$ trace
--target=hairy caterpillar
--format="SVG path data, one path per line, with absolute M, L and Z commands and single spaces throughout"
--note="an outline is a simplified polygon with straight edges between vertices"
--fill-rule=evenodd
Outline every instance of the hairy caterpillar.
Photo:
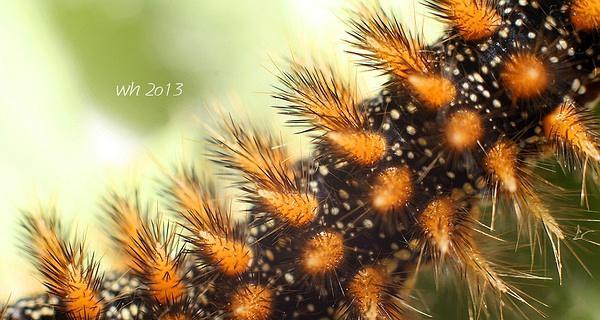
M 596 1 L 449 1 L 427 2 L 438 17 L 452 26 L 437 44 L 427 45 L 405 31 L 391 15 L 378 8 L 360 7 L 349 24 L 352 45 L 362 64 L 382 72 L 390 79 L 379 96 L 364 100 L 355 91 L 353 85 L 327 66 L 302 65 L 296 61 L 282 71 L 274 96 L 281 101 L 281 111 L 315 134 L 317 148 L 311 158 L 295 163 L 277 138 L 265 132 L 227 120 L 212 140 L 211 158 L 240 175 L 236 181 L 252 206 L 247 224 L 238 224 L 209 183 L 198 177 L 193 168 L 185 168 L 173 173 L 164 189 L 179 224 L 149 218 L 135 195 L 110 194 L 105 206 L 116 248 L 130 271 L 100 275 L 96 259 L 86 256 L 83 244 L 72 240 L 50 209 L 25 215 L 24 222 L 27 248 L 36 263 L 50 295 L 21 300 L 4 311 L 9 318 L 160 318 L 190 319 L 215 318 L 253 319 L 306 318 L 392 319 L 418 317 L 410 298 L 411 281 L 420 269 L 429 264 L 440 273 L 448 270 L 466 279 L 472 318 L 503 315 L 505 309 L 538 308 L 536 301 L 507 280 L 513 277 L 535 279 L 535 274 L 514 269 L 510 264 L 498 262 L 483 248 L 499 234 L 481 229 L 478 210 L 481 201 L 492 201 L 492 230 L 496 223 L 496 212 L 503 202 L 521 220 L 523 233 L 534 242 L 547 240 L 554 255 L 557 274 L 562 274 L 562 251 L 569 248 L 566 229 L 534 189 L 541 187 L 533 167 L 551 149 L 565 167 L 581 173 L 592 172 L 599 157 L 597 123 L 584 104 L 597 89 L 597 33 L 600 9 Z

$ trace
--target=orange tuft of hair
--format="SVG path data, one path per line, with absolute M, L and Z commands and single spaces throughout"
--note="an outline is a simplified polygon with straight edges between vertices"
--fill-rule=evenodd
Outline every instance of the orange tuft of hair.
M 589 118 L 584 111 L 578 111 L 573 100 L 568 100 L 557 107 L 543 119 L 543 127 L 545 136 L 552 142 L 556 144 L 568 147 L 596 161 L 600 161 L 600 153 L 598 139 L 593 133 L 595 128 L 587 125 Z
M 297 227 L 302 227 L 307 225 L 310 223 L 317 217 L 319 204 L 317 200 L 313 195 L 294 192 L 276 192 L 263 189 L 257 191 L 257 193 L 261 198 L 264 206 L 271 212 L 277 213 L 277 216 L 290 225 Z
M 525 302 L 519 294 L 502 279 L 501 275 L 497 270 L 497 265 L 487 260 L 477 247 L 473 237 L 476 221 L 472 220 L 466 212 L 462 212 L 455 201 L 448 197 L 440 197 L 430 202 L 418 218 L 418 222 L 424 233 L 425 237 L 422 249 L 433 250 L 429 253 L 434 257 L 436 273 L 441 267 L 441 263 L 448 263 L 456 270 L 458 274 L 464 277 L 472 296 L 473 301 L 477 306 L 482 300 L 489 287 L 499 297 L 504 294 L 508 294 L 512 297 Z M 510 270 L 506 268 L 505 273 L 510 274 Z
M 445 78 L 439 75 L 433 74 L 412 74 L 407 77 L 407 82 L 421 102 L 431 109 L 434 110 L 438 109 L 447 105 L 452 101 L 453 101 L 456 95 L 456 90 L 451 80 Z
M 449 198 L 439 198 L 430 202 L 418 218 L 419 224 L 426 235 L 430 240 L 433 246 L 443 255 L 447 254 L 451 245 L 451 238 L 455 228 L 455 221 L 457 213 L 457 209 L 455 203 Z
M 228 276 L 232 277 L 240 275 L 248 270 L 253 260 L 254 255 L 250 247 L 242 241 L 237 240 L 224 236 L 215 236 L 208 233 L 203 233 L 201 237 L 205 255 L 209 256 L 219 267 L 221 272 Z
M 275 97 L 291 104 L 283 107 L 284 113 L 299 116 L 302 122 L 308 123 L 316 129 L 325 131 L 325 139 L 333 148 L 337 152 L 342 156 L 363 165 L 370 166 L 382 159 L 387 147 L 385 137 L 379 133 L 366 129 L 367 122 L 364 116 L 358 109 L 358 97 L 353 87 L 340 79 L 341 77 L 330 72 L 325 72 L 316 68 L 309 68 L 294 63 L 290 72 L 283 72 L 280 79 L 285 88 L 279 90 Z
M 596 0 L 575 0 L 571 2 L 571 21 L 576 29 L 582 31 L 591 31 L 600 29 L 600 3 Z
M 136 265 L 135 271 L 144 281 L 148 288 L 148 292 L 158 303 L 167 305 L 175 303 L 181 300 L 186 293 L 186 287 L 183 281 L 183 276 L 184 272 L 182 263 L 185 258 L 185 254 L 177 248 L 176 231 L 167 224 L 165 228 L 160 220 L 155 225 L 149 226 L 144 224 L 137 230 L 136 234 L 131 240 L 132 244 L 128 249 L 129 254 Z
M 385 289 L 389 281 L 388 276 L 381 267 L 368 266 L 367 267 L 360 269 L 357 273 L 351 280 L 348 286 L 348 290 L 352 298 L 355 307 L 361 316 L 361 318 L 368 319 L 379 319 L 384 317 L 387 313 L 382 309 L 386 294 Z
M 93 266 L 94 269 L 89 269 L 83 266 L 83 252 L 79 252 L 70 259 L 71 265 L 61 265 L 62 271 L 56 276 L 64 276 L 60 284 L 63 288 L 50 289 L 50 286 L 55 286 L 59 282 L 49 281 L 45 284 L 49 288 L 51 293 L 61 297 L 65 306 L 65 311 L 72 319 L 85 320 L 98 319 L 102 313 L 104 306 L 101 298 L 97 296 L 100 278 L 96 278 L 97 266 Z M 46 271 L 55 266 L 46 266 Z
M 222 128 L 223 136 L 219 137 L 212 137 L 212 143 L 219 148 L 212 153 L 215 155 L 215 161 L 221 163 L 230 168 L 238 170 L 245 174 L 248 180 L 261 185 L 268 189 L 278 189 L 286 187 L 296 178 L 293 168 L 293 162 L 282 141 L 265 132 L 243 126 L 235 123 L 232 119 L 223 123 Z
M 545 91 L 549 84 L 551 76 L 546 65 L 537 57 L 533 54 L 529 53 L 518 53 L 508 58 L 501 73 L 501 78 L 514 100 L 522 99 L 526 99 L 538 97 Z
M 458 151 L 462 151 L 470 149 L 476 146 L 477 143 L 484 133 L 484 129 L 481 117 L 476 111 L 466 110 L 462 109 L 451 114 L 444 128 L 446 140 L 451 148 Z
M 431 70 L 427 56 L 422 51 L 423 44 L 420 37 L 412 37 L 406 33 L 393 15 L 389 15 L 380 7 L 373 9 L 362 6 L 356 14 L 356 18 L 350 23 L 352 28 L 350 35 L 355 39 L 350 43 L 359 50 L 356 54 L 364 58 L 363 64 L 393 75 L 405 83 L 414 91 L 416 96 L 428 107 L 435 110 L 449 104 L 456 97 L 456 90 L 451 80 L 447 79 Z
M 383 135 L 376 133 L 364 131 L 352 131 L 348 132 L 331 132 L 326 135 L 326 140 L 330 142 L 340 153 L 360 164 L 367 166 L 373 165 L 383 158 L 387 150 L 387 146 L 386 141 Z
M 332 271 L 337 268 L 342 264 L 344 257 L 344 239 L 342 234 L 338 232 L 323 231 L 310 238 L 302 250 L 300 259 L 304 271 L 311 275 L 322 275 Z
M 213 203 L 210 206 L 206 201 L 205 209 L 207 220 L 203 217 L 192 213 L 180 213 L 187 222 L 181 225 L 191 234 L 184 239 L 195 247 L 197 252 L 218 268 L 220 272 L 227 276 L 233 277 L 241 274 L 247 271 L 253 261 L 254 257 L 253 251 L 244 240 L 243 235 L 237 233 L 235 228 L 232 224 L 229 212 L 224 212 L 220 205 Z
M 413 188 L 410 169 L 405 166 L 403 167 L 392 167 L 385 170 L 380 173 L 375 180 L 370 193 L 371 202 L 374 209 L 381 214 L 385 214 L 400 208 L 406 204 L 412 196 Z
M 185 287 L 180 274 L 181 271 L 177 264 L 169 257 L 164 255 L 162 256 L 154 257 L 151 271 L 145 276 L 148 280 L 149 290 L 154 298 L 161 304 L 170 304 L 179 300 L 185 295 Z
M 560 249 L 560 241 L 564 240 L 565 236 L 558 221 L 554 218 L 549 210 L 535 192 L 526 178 L 518 177 L 517 158 L 519 152 L 518 147 L 514 142 L 507 140 L 501 140 L 487 152 L 485 160 L 485 165 L 487 169 L 502 185 L 504 189 L 511 193 L 515 201 L 517 210 L 524 209 L 525 212 L 541 223 L 551 243 L 559 276 L 562 280 L 562 265 Z M 492 216 L 492 225 L 493 227 L 494 216 Z M 493 214 L 496 212 L 494 207 Z M 518 214 L 519 219 L 522 216 Z
M 501 183 L 503 188 L 512 194 L 517 191 L 519 183 L 517 173 L 517 165 L 518 147 L 514 142 L 507 140 L 501 140 L 492 147 L 487 153 L 485 159 L 485 165 L 488 171 Z
M 135 200 L 114 193 L 106 200 L 105 209 L 111 219 L 110 224 L 112 229 L 118 231 L 112 236 L 115 241 L 128 257 L 126 260 L 128 265 L 134 273 L 142 278 L 148 288 L 149 293 L 159 304 L 171 304 L 181 299 L 185 293 L 185 286 L 182 277 L 184 272 L 181 264 L 184 254 L 176 249 L 176 232 L 169 226 L 164 227 L 159 219 L 158 223 L 151 225 L 146 216 L 141 211 L 137 195 Z
M 316 66 L 310 67 L 297 63 L 292 63 L 289 71 L 280 71 L 279 80 L 284 87 L 278 89 L 273 97 L 291 104 L 283 107 L 283 113 L 299 117 L 301 122 L 323 131 L 341 131 L 362 128 L 366 121 L 365 117 L 358 109 L 359 98 L 355 87 L 340 74 L 334 72 L 333 67 L 326 67 L 320 68 Z
M 282 141 L 271 136 L 251 129 L 247 130 L 230 121 L 226 126 L 227 137 L 213 139 L 213 143 L 224 151 L 214 151 L 216 161 L 224 163 L 228 167 L 238 170 L 245 174 L 246 178 L 245 182 L 251 186 L 246 189 L 250 193 L 249 197 L 252 202 L 258 205 L 282 221 L 292 226 L 301 227 L 314 220 L 316 217 L 319 204 L 315 196 L 300 186 L 293 166 L 293 162 L 287 152 Z
M 427 5 L 435 11 L 438 18 L 451 24 L 466 41 L 474 41 L 489 37 L 495 32 L 500 25 L 502 21 L 500 16 L 496 10 L 488 0 L 443 0 L 439 1 L 428 1 Z
M 392 74 L 404 80 L 409 74 L 418 73 L 426 73 L 428 69 L 427 59 L 421 51 L 423 44 L 419 37 L 414 38 L 407 34 L 395 17 L 386 13 L 380 6 L 373 9 L 362 5 L 356 13 L 356 17 L 349 23 L 352 30 L 350 33 L 354 40 L 350 43 L 359 50 L 358 54 L 364 58 L 363 64 Z
M 272 290 L 264 286 L 256 284 L 248 284 L 237 289 L 230 298 L 230 306 L 231 318 L 235 320 L 265 320 L 270 319 L 274 311 L 273 306 L 274 294 Z
M 61 307 L 70 319 L 81 320 L 99 319 L 104 306 L 101 298 L 97 295 L 102 278 L 98 273 L 99 264 L 92 258 L 84 265 L 84 244 L 69 244 L 64 241 L 60 234 L 61 227 L 54 217 L 26 214 L 23 223 L 30 245 L 30 252 L 33 256 L 43 277 L 44 283 L 49 293 L 60 298 L 62 302 Z

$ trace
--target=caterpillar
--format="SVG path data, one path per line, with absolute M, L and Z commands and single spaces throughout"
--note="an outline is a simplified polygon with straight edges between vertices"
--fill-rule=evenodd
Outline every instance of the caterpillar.
M 272 91 L 279 112 L 289 117 L 291 125 L 312 136 L 315 147 L 308 157 L 294 160 L 284 141 L 269 131 L 226 116 L 208 139 L 210 160 L 226 169 L 248 206 L 245 219 L 239 220 L 206 171 L 188 163 L 178 166 L 165 176 L 162 197 L 169 210 L 153 216 L 136 190 L 109 193 L 103 201 L 105 228 L 123 265 L 120 270 L 101 272 L 99 257 L 86 251 L 85 241 L 62 223 L 54 207 L 23 212 L 23 249 L 35 265 L 47 292 L 0 307 L 2 319 L 224 319 L 247 320 L 288 319 L 411 319 L 430 316 L 417 306 L 421 299 L 412 294 L 419 274 L 430 268 L 438 280 L 454 275 L 465 290 L 469 319 L 544 316 L 544 305 L 519 285 L 519 281 L 538 282 L 549 278 L 533 268 L 541 252 L 549 251 L 558 283 L 563 281 L 565 255 L 578 259 L 571 239 L 583 230 L 572 230 L 547 198 L 557 189 L 539 173 L 551 158 L 568 173 L 581 176 L 584 202 L 588 180 L 597 177 L 600 138 L 599 123 L 588 104 L 598 97 L 600 3 L 596 0 L 426 0 L 426 4 L 437 19 L 449 25 L 443 36 L 433 44 L 424 43 L 423 37 L 406 30 L 392 13 L 375 4 L 357 6 L 348 22 L 348 43 L 360 66 L 376 71 L 387 80 L 376 97 L 361 97 L 354 83 L 332 65 L 292 60 L 278 70 L 278 82 Z M 517 261 L 499 259 L 493 250 L 514 237 L 521 238 L 516 245 L 531 252 L 531 268 L 519 268 Z

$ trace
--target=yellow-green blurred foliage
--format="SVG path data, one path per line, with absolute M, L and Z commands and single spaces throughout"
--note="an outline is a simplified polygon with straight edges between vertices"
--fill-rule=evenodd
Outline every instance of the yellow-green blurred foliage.
M 221 101 L 226 108 L 232 98 L 240 101 L 245 113 L 258 125 L 267 123 L 277 130 L 282 130 L 282 120 L 270 106 L 275 102 L 267 95 L 274 83 L 274 63 L 292 55 L 300 58 L 318 54 L 328 59 L 349 59 L 343 52 L 344 25 L 342 21 L 349 4 L 345 1 L 298 0 L 156 1 L 127 1 L 115 0 L 95 1 L 61 0 L 57 1 L 4 1 L 0 14 L 0 185 L 0 301 L 10 295 L 14 298 L 41 288 L 26 257 L 19 253 L 19 209 L 34 209 L 41 204 L 55 203 L 65 221 L 87 236 L 88 243 L 107 261 L 111 260 L 99 224 L 99 201 L 104 193 L 112 187 L 123 189 L 141 185 L 144 194 L 149 195 L 159 187 L 157 180 L 161 175 L 161 166 L 168 167 L 182 159 L 201 159 L 205 125 L 214 121 L 216 115 L 210 111 L 211 102 Z M 551 311 L 559 317 L 590 319 L 598 309 L 594 303 L 600 297 L 598 281 L 588 279 L 579 269 L 576 276 L 569 276 L 564 287 L 548 298 L 552 304 L 561 301 L 561 307 Z M 177 97 L 118 97 L 114 88 L 132 81 L 142 84 L 141 96 L 150 82 L 160 85 L 183 83 L 183 94 Z M 423 28 L 430 41 L 440 33 L 440 24 L 430 19 L 413 17 L 426 11 L 409 0 L 384 1 L 401 14 L 408 25 Z M 440 314 L 450 300 L 444 299 L 437 302 L 429 312 Z M 364 93 L 374 92 L 378 79 L 370 79 Z M 206 171 L 206 164 L 201 162 L 201 169 Z M 446 309 L 455 310 L 455 304 Z

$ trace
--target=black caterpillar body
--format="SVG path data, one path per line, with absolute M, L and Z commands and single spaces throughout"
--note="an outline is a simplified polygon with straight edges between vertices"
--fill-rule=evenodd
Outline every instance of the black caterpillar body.
M 549 245 L 559 280 L 568 228 L 560 225 L 537 188 L 550 188 L 534 171 L 539 162 L 554 154 L 568 171 L 591 174 L 600 159 L 598 122 L 585 104 L 597 98 L 598 83 L 600 2 L 592 0 L 447 0 L 426 2 L 436 15 L 451 26 L 435 44 L 427 45 L 403 30 L 394 17 L 379 8 L 358 8 L 349 24 L 352 52 L 360 58 L 360 64 L 381 71 L 389 80 L 379 95 L 359 102 L 351 86 L 330 69 L 303 65 L 295 61 L 281 73 L 273 96 L 281 102 L 280 111 L 295 118 L 290 122 L 304 126 L 315 135 L 316 147 L 311 158 L 290 162 L 280 141 L 262 130 L 248 129 L 228 119 L 212 140 L 211 158 L 242 176 L 237 181 L 251 206 L 247 223 L 234 224 L 213 190 L 191 169 L 179 170 L 168 178 L 165 195 L 178 217 L 178 226 L 148 217 L 135 197 L 114 195 L 107 197 L 106 210 L 115 226 L 115 242 L 125 256 L 126 271 L 115 271 L 99 276 L 95 261 L 85 259 L 79 243 L 67 240 L 52 214 L 27 214 L 24 223 L 29 250 L 43 276 L 49 293 L 16 301 L 4 310 L 4 319 L 225 319 L 248 320 L 285 319 L 410 319 L 424 317 L 410 293 L 419 270 L 432 265 L 438 278 L 452 272 L 466 283 L 470 318 L 501 318 L 506 314 L 542 316 L 544 307 L 506 279 L 539 277 L 532 271 L 524 271 L 494 260 L 494 254 L 485 249 L 497 244 L 495 225 L 515 213 L 525 238 L 533 239 L 532 251 L 541 241 Z

